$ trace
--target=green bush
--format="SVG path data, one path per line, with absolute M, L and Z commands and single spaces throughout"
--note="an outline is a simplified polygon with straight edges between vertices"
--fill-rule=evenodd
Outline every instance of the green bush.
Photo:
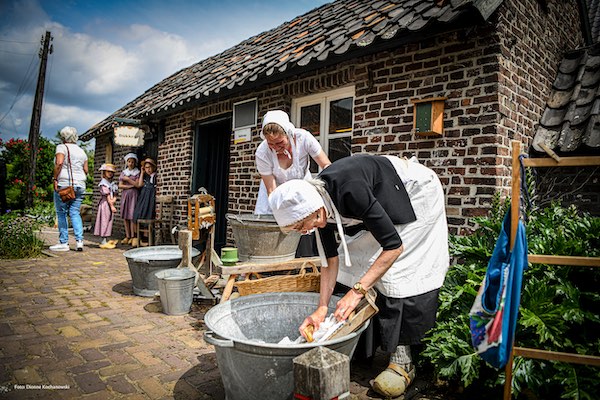
M 471 342 L 468 315 L 484 275 L 508 205 L 497 198 L 488 217 L 474 219 L 478 227 L 472 235 L 451 237 L 451 253 L 459 263 L 451 266 L 441 291 L 437 325 L 429 332 L 423 357 L 433 365 L 438 376 L 480 394 L 484 391 L 501 393 L 504 382 L 504 370 L 498 371 L 483 362 L 474 351 Z M 600 270 L 592 268 L 531 264 L 524 274 L 519 318 L 516 333 L 516 346 L 591 355 L 600 355 L 600 296 L 597 291 L 600 286 Z M 530 254 L 565 255 L 599 257 L 600 253 L 600 219 L 581 213 L 574 207 L 563 207 L 556 202 L 542 210 L 531 210 L 526 226 Z M 536 399 L 600 399 L 600 369 L 587 366 L 516 357 L 513 372 L 513 394 Z
M 0 148 L 1 156 L 4 160 L 7 167 L 6 188 L 6 195 L 8 208 L 12 210 L 22 210 L 24 206 L 27 194 L 31 162 L 31 150 L 27 140 L 19 139 L 11 139 L 5 142 L 0 139 Z M 56 145 L 44 137 L 40 137 L 39 139 L 36 166 L 36 178 L 33 187 L 33 195 L 34 201 L 41 200 L 51 200 L 53 192 L 53 180 L 54 157 Z
M 35 231 L 39 228 L 40 222 L 32 218 L 25 216 L 21 216 L 15 213 L 9 213 L 0 217 L 0 236 L 3 240 L 0 240 L 0 259 L 17 259 L 37 257 L 41 254 L 44 244 L 36 235 Z
M 35 220 L 41 225 L 54 226 L 55 223 L 56 213 L 55 207 L 53 202 L 43 201 L 34 201 L 34 206 L 31 208 L 25 210 L 25 215 L 30 218 Z

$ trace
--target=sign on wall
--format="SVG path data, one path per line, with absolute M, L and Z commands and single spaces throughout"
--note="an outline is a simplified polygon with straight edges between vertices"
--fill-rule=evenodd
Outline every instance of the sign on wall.
M 141 128 L 132 126 L 119 126 L 114 129 L 114 143 L 121 146 L 140 147 L 144 145 L 144 140 L 145 132 Z
M 245 128 L 241 129 L 238 129 L 234 131 L 234 144 L 242 143 L 251 140 L 251 129 L 249 128 Z

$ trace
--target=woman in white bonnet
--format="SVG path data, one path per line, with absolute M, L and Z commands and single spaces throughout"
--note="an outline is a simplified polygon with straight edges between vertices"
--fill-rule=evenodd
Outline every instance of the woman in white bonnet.
M 67 215 L 69 215 L 71 221 L 76 243 L 76 251 L 83 251 L 83 224 L 80 212 L 81 204 L 85 193 L 88 168 L 88 160 L 87 155 L 83 149 L 76 144 L 78 137 L 77 131 L 74 127 L 66 126 L 59 133 L 63 143 L 56 146 L 54 172 L 53 170 L 54 196 L 54 202 L 57 215 L 59 234 L 59 243 L 52 245 L 49 249 L 53 251 L 69 251 L 68 236 L 68 226 Z M 61 199 L 57 191 L 69 186 L 74 186 L 76 199 L 65 203 Z
M 290 122 L 288 114 L 280 110 L 271 110 L 264 114 L 260 136 L 265 140 L 258 146 L 255 154 L 257 169 L 261 176 L 261 181 L 254 213 L 259 215 L 272 213 L 268 203 L 268 195 L 278 186 L 292 179 L 300 179 L 311 178 L 310 168 L 310 158 L 312 158 L 322 170 L 331 164 L 330 160 L 323 150 L 317 139 L 309 132 L 303 129 L 297 128 Z M 304 236 L 301 240 L 296 254 L 298 257 L 314 255 L 313 245 L 315 239 L 311 236 Z
M 264 116 L 260 135 L 264 140 L 258 147 L 255 154 L 257 169 L 261 176 L 261 182 L 254 214 L 272 214 L 268 202 L 268 195 L 279 185 L 291 179 L 302 179 L 311 177 L 309 166 L 311 157 L 323 170 L 331 163 L 318 141 L 311 133 L 303 129 L 297 128 L 291 123 L 287 114 L 280 110 L 273 110 L 267 112 Z
M 137 202 L 139 190 L 135 185 L 140 175 L 140 171 L 137 167 L 138 159 L 137 155 L 133 153 L 128 153 L 124 158 L 126 167 L 121 173 L 119 179 L 119 187 L 122 191 L 120 214 L 124 221 L 126 237 L 120 241 L 123 244 L 129 244 L 137 247 L 136 224 L 133 218 L 134 209 Z
M 316 229 L 316 238 L 322 265 L 319 303 L 317 309 L 305 319 L 299 329 L 302 335 L 306 337 L 305 329 L 311 325 L 316 331 L 327 316 L 328 304 L 337 282 L 344 285 L 342 298 L 337 303 L 334 315 L 340 321 L 349 317 L 368 290 L 375 289 L 378 293 L 376 301 L 380 311 L 362 337 L 364 356 L 371 357 L 377 346 L 390 355 L 390 364 L 372 381 L 373 389 L 384 396 L 393 398 L 402 395 L 415 377 L 415 365 L 412 352 L 418 353 L 421 340 L 435 322 L 439 292 L 449 265 L 448 240 L 444 191 L 435 172 L 418 163 L 415 159 L 407 160 L 396 157 L 360 154 L 338 160 L 320 173 L 317 180 L 291 180 L 276 188 L 268 199 L 280 228 L 305 233 Z M 335 235 L 336 231 L 342 241 L 339 250 Z

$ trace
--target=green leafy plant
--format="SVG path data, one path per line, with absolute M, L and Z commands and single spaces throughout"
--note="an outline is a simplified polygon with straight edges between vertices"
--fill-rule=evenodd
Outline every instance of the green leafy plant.
M 458 262 L 450 268 L 440 294 L 438 322 L 428 335 L 424 358 L 432 364 L 438 376 L 482 396 L 483 391 L 497 395 L 503 391 L 504 371 L 498 371 L 488 365 L 477 356 L 471 344 L 468 314 L 485 273 L 504 216 L 509 205 L 496 196 L 492 209 L 487 217 L 473 219 L 478 228 L 470 235 L 452 237 L 450 241 L 451 253 Z M 600 270 L 592 268 L 531 264 L 524 274 L 520 310 L 516 334 L 516 345 L 555 351 L 592 355 L 600 355 L 600 293 Z M 526 225 L 529 253 L 536 254 L 585 256 L 600 257 L 600 219 L 580 212 L 573 206 L 563 207 L 556 202 L 543 209 L 530 208 Z M 516 357 L 513 372 L 513 394 L 522 398 L 547 399 L 600 399 L 600 370 L 594 367 Z
M 19 139 L 11 139 L 5 142 L 0 140 L 0 154 L 7 166 L 6 189 L 7 204 L 9 209 L 16 210 L 22 210 L 24 206 L 28 188 L 28 184 L 27 180 L 30 174 L 31 160 L 31 148 L 27 140 Z M 33 187 L 34 202 L 39 201 L 47 201 L 52 200 L 53 190 L 53 176 L 55 144 L 43 137 L 40 137 L 37 151 L 36 170 L 36 176 L 35 183 Z
M 36 221 L 41 225 L 54 226 L 55 222 L 56 214 L 55 206 L 53 202 L 45 202 L 39 201 L 35 202 L 33 207 L 25 210 L 25 216 Z
M 0 216 L 0 236 L 3 240 L 0 240 L 0 258 L 5 259 L 11 259 L 32 258 L 40 255 L 45 244 L 37 237 L 36 232 L 40 224 L 37 220 L 12 212 L 7 214 Z

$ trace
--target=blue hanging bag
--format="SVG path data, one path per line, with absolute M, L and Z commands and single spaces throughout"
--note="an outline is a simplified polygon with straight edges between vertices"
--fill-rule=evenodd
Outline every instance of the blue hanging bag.
M 528 264 L 526 231 L 523 222 L 519 219 L 515 242 L 512 252 L 510 250 L 510 237 L 511 223 L 510 208 L 506 215 L 483 281 L 470 312 L 470 328 L 473 346 L 477 352 L 487 363 L 496 368 L 503 368 L 508 361 L 513 345 L 519 307 L 523 273 Z

